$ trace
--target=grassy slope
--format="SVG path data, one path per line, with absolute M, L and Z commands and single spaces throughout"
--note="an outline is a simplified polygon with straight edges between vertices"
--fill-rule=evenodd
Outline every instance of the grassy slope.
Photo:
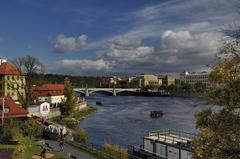
M 29 140 L 27 141 L 28 145 L 30 145 L 31 142 L 31 146 L 28 146 L 27 147 L 25 151 L 24 155 L 20 154 L 16 152 L 13 156 L 13 159 L 17 159 L 22 158 L 27 159 L 31 159 L 33 155 L 40 155 L 41 151 L 41 147 L 40 146 L 36 141 L 31 141 Z M 50 159 L 65 159 L 65 157 L 61 154 L 57 152 L 50 152 L 53 153 L 55 156 Z M 12 145 L 0 144 L 0 148 L 16 148 L 16 145 Z

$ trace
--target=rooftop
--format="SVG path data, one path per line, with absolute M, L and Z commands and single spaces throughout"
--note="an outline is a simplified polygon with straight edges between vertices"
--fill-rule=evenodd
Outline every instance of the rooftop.
M 35 91 L 52 91 L 56 90 L 54 91 L 59 90 L 64 90 L 64 84 L 45 84 L 41 86 L 36 86 L 32 87 L 32 90 Z
M 209 75 L 209 72 L 184 72 L 182 73 L 180 74 L 182 75 Z
M 0 66 L 0 75 L 21 75 L 22 74 L 16 67 L 9 63 L 2 63 Z
M 27 117 L 28 112 L 23 108 L 19 105 L 15 103 L 12 99 L 8 97 L 0 97 L 0 118 L 2 115 L 2 108 L 3 98 L 5 99 L 5 106 L 4 104 L 5 111 L 8 111 L 4 113 L 5 117 L 15 118 L 20 117 Z
M 179 131 L 172 130 L 166 129 L 162 130 L 151 131 L 148 135 L 149 136 L 145 136 L 145 138 L 153 140 L 155 140 L 171 144 L 179 145 L 180 144 L 189 144 L 192 140 L 194 137 L 194 135 L 192 134 Z

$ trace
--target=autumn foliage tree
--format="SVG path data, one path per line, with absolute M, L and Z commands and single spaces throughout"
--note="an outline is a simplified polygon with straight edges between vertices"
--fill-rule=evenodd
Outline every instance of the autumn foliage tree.
M 199 133 L 192 143 L 194 152 L 193 154 L 193 158 L 198 159 L 236 159 L 240 158 L 240 108 L 240 45 L 237 39 L 226 42 L 220 50 L 219 54 L 218 63 L 214 66 L 213 70 L 210 75 L 209 79 L 211 87 L 208 98 L 211 103 L 217 104 L 222 106 L 220 110 L 214 111 L 210 108 L 196 114 L 196 127 L 200 130 Z

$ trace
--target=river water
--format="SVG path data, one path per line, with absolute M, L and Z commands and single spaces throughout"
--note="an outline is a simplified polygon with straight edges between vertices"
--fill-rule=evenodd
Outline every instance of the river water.
M 202 100 L 196 99 L 183 98 L 169 97 L 150 97 L 128 96 L 108 96 L 95 94 L 91 96 L 86 99 L 90 105 L 94 105 L 98 108 L 98 112 L 90 117 L 81 122 L 79 126 L 87 130 L 90 136 L 90 139 L 93 144 L 101 145 L 106 142 L 111 142 L 111 143 L 120 145 L 125 147 L 129 145 L 133 145 L 138 146 L 142 144 L 143 138 L 148 132 L 152 130 L 163 129 L 171 129 L 183 131 L 192 133 L 196 132 L 194 114 L 196 112 L 208 107 L 207 102 Z M 162 118 L 150 118 L 150 111 L 155 110 L 161 110 L 165 113 Z M 100 101 L 104 104 L 101 106 L 96 106 L 96 101 Z

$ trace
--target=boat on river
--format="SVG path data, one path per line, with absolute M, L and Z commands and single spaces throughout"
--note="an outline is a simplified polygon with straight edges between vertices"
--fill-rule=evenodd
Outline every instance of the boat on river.
M 152 119 L 153 118 L 158 118 L 163 116 L 163 112 L 161 111 L 151 111 L 150 115 Z
M 128 150 L 129 154 L 133 157 L 145 159 L 175 159 L 192 159 L 192 152 L 191 143 L 195 135 L 193 134 L 188 133 L 174 130 L 170 130 L 166 129 L 167 130 L 158 130 L 152 131 L 147 135 L 143 138 L 143 144 L 139 147 L 130 145 L 129 147 L 128 145 Z
M 100 101 L 98 101 L 97 100 L 96 105 L 102 105 L 104 104 Z

